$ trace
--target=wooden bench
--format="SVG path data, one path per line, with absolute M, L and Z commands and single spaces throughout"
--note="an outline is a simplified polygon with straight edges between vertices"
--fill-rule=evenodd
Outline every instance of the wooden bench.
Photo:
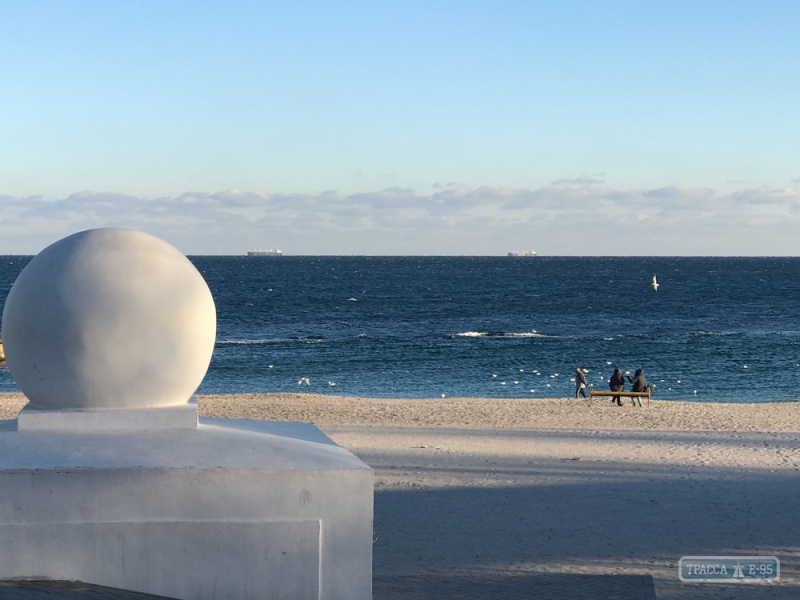
M 592 384 L 589 384 L 589 400 L 595 397 L 612 397 L 641 398 L 647 397 L 647 406 L 650 407 L 650 403 L 652 388 L 653 387 L 649 386 L 645 392 L 620 391 L 618 392 L 612 391 L 595 391 Z

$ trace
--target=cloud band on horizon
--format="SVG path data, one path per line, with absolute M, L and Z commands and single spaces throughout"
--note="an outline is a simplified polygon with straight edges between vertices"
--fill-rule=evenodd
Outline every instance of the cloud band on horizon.
M 800 189 L 760 187 L 722 195 L 709 188 L 677 186 L 645 190 L 616 190 L 593 178 L 563 179 L 535 190 L 493 187 L 443 189 L 430 194 L 395 187 L 369 193 L 341 194 L 334 192 L 274 194 L 233 189 L 216 193 L 188 192 L 172 197 L 142 198 L 121 193 L 82 191 L 54 201 L 37 196 L 24 197 L 0 196 L 0 253 L 36 253 L 50 243 L 73 232 L 96 227 L 127 227 L 144 230 L 166 239 L 189 254 L 241 254 L 254 247 L 279 246 L 288 254 L 490 255 L 531 248 L 548 255 L 800 255 L 800 244 L 795 231 L 800 219 Z

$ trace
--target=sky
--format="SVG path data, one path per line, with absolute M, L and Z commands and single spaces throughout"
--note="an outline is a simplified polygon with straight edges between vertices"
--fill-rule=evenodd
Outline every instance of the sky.
M 800 3 L 716 1 L 393 2 L 95 1 L 0 1 L 0 254 L 33 254 L 68 234 L 95 227 L 132 227 L 157 235 L 189 254 L 242 254 L 254 248 L 281 248 L 286 254 L 493 255 L 532 248 L 543 255 L 800 255 Z

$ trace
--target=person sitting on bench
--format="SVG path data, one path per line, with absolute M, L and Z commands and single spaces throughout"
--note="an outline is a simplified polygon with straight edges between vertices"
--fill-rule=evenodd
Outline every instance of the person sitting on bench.
M 624 391 L 624 387 L 625 381 L 624 377 L 620 369 L 616 368 L 612 376 L 609 380 L 610 391 Z M 619 396 L 613 396 L 612 399 L 612 405 L 616 400 L 617 406 L 622 406 L 621 397 Z
M 631 391 L 636 392 L 647 392 L 648 385 L 645 375 L 644 377 L 643 369 L 639 368 L 635 373 L 632 379 L 629 375 L 628 380 L 633 386 Z M 632 405 L 636 405 L 637 399 L 640 407 L 641 405 L 641 400 L 634 397 L 630 400 L 632 400 Z

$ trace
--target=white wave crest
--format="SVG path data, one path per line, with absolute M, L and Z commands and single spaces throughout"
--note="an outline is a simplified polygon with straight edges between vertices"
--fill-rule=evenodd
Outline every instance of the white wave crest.
M 528 332 L 492 332 L 470 331 L 458 333 L 454 334 L 454 337 L 547 337 L 533 330 Z
M 695 335 L 716 336 L 722 336 L 735 335 L 737 332 L 719 331 L 721 332 L 709 331 L 697 331 Z
M 293 343 L 301 343 L 308 344 L 325 343 L 331 341 L 325 338 L 316 338 L 295 337 L 291 338 L 263 339 L 241 339 L 219 340 L 215 341 L 217 346 L 228 345 L 263 345 L 270 344 Z
M 515 337 L 544 337 L 546 336 L 535 331 L 530 332 L 522 332 L 518 333 L 514 332 L 501 334 L 502 336 Z
M 215 345 L 255 345 L 273 343 L 279 342 L 280 340 L 254 339 L 252 340 L 244 339 L 233 339 L 229 340 L 218 340 Z

